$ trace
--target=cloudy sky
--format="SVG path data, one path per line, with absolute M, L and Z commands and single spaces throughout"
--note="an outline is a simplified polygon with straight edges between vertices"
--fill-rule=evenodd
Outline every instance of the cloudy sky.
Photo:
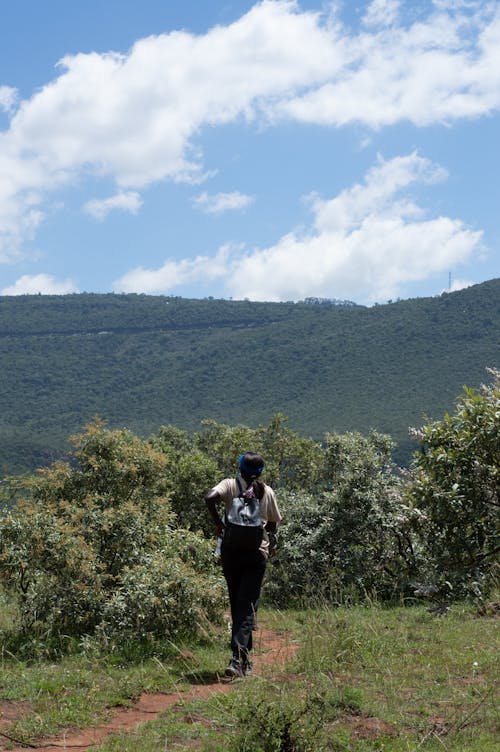
M 464 286 L 500 276 L 500 2 L 465 0 L 386 0 L 330 2 L 319 0 L 178 0 L 46 0 L 1 0 L 0 51 L 0 294 L 91 292 L 125 292 L 261 300 L 297 300 L 312 296 L 348 299 L 364 304 L 439 293 Z

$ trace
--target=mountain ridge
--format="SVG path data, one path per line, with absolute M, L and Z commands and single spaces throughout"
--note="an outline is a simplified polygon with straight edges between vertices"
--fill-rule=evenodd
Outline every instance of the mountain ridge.
M 414 446 L 408 436 L 408 426 L 422 424 L 424 417 L 441 418 L 465 385 L 476 387 L 487 379 L 486 368 L 500 366 L 500 278 L 434 298 L 417 298 L 370 307 L 306 302 L 268 303 L 222 300 L 197 300 L 160 296 L 100 294 L 0 297 L 0 452 L 4 471 L 18 472 L 48 463 L 68 450 L 67 438 L 98 413 L 112 426 L 125 426 L 145 437 L 169 422 L 190 430 L 199 430 L 201 420 L 210 418 L 224 423 L 256 425 L 267 422 L 278 411 L 288 416 L 290 428 L 320 440 L 326 432 L 375 429 L 391 434 L 398 443 L 396 460 L 406 463 Z

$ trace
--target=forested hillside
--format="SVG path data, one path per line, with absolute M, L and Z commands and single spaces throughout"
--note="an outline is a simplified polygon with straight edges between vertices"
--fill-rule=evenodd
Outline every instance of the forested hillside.
M 3 472 L 17 472 L 47 463 L 67 450 L 67 437 L 99 413 L 113 427 L 126 427 L 145 437 L 166 423 L 197 430 L 204 419 L 257 426 L 279 411 L 288 416 L 290 426 L 299 433 L 321 439 L 326 432 L 356 430 L 366 433 L 373 428 L 391 434 L 398 443 L 397 460 L 405 463 L 414 447 L 408 436 L 408 426 L 422 424 L 424 417 L 441 418 L 465 385 L 477 386 L 486 379 L 485 368 L 500 366 L 500 279 L 496 279 L 459 292 L 372 307 L 311 303 L 256 303 L 245 301 L 197 300 L 139 295 L 0 296 L 0 453 Z

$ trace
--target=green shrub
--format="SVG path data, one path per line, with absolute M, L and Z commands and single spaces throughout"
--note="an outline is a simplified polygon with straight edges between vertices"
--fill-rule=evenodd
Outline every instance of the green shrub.
M 258 686 L 240 696 L 240 704 L 236 709 L 236 732 L 229 742 L 228 748 L 233 752 L 308 752 L 313 749 L 332 750 L 342 749 L 331 740 L 326 748 L 323 744 L 323 729 L 328 722 L 337 719 L 346 706 L 331 690 L 331 683 L 324 677 L 319 677 L 313 682 L 299 681 L 292 687 L 277 684 Z
M 220 619 L 220 607 L 223 600 L 222 580 L 216 574 L 207 572 L 202 577 L 201 572 L 167 551 L 160 551 L 146 556 L 140 565 L 124 570 L 121 580 L 121 585 L 103 605 L 98 631 L 108 638 L 117 638 L 123 636 L 137 637 L 143 640 L 153 637 L 164 637 L 171 640 L 188 635 L 205 634 L 211 622 Z M 209 545 L 198 539 L 196 545 L 205 548 Z
M 213 535 L 213 525 L 203 502 L 203 497 L 221 478 L 236 475 L 239 455 L 249 449 L 260 452 L 266 460 L 265 481 L 277 490 L 284 489 L 288 490 L 311 489 L 318 486 L 324 455 L 319 444 L 310 439 L 301 437 L 286 426 L 286 417 L 277 413 L 267 426 L 260 426 L 255 429 L 241 425 L 233 427 L 210 420 L 203 421 L 202 431 L 191 434 L 170 425 L 161 427 L 156 435 L 150 438 L 151 445 L 165 454 L 169 465 L 166 481 L 172 507 L 181 526 L 194 530 L 199 530 L 209 537 Z
M 285 495 L 280 501 L 284 522 L 280 530 L 280 551 L 265 589 L 270 598 L 283 606 L 292 602 L 304 604 L 320 599 L 336 602 L 363 598 L 371 594 L 381 598 L 393 598 L 407 591 L 414 564 L 414 550 L 402 523 L 405 517 L 399 491 L 399 483 L 390 461 L 391 441 L 377 434 L 367 437 L 353 433 L 340 436 L 328 436 L 323 485 L 331 490 L 320 490 L 315 495 L 298 493 Z
M 96 421 L 74 440 L 73 463 L 58 463 L 22 481 L 11 480 L 11 494 L 16 490 L 16 503 L 0 517 L 0 574 L 7 589 L 18 593 L 22 628 L 26 633 L 43 630 L 48 636 L 98 634 L 108 640 L 121 634 L 160 637 L 183 633 L 194 635 L 203 629 L 207 619 L 219 619 L 223 605 L 221 578 L 211 555 L 211 546 L 201 537 L 177 528 L 166 492 L 167 457 L 126 430 L 110 431 Z
M 275 490 L 285 489 L 292 490 L 306 489 L 310 490 L 317 486 L 322 460 L 322 450 L 320 444 L 309 438 L 301 437 L 287 426 L 287 418 L 279 413 L 274 415 L 268 425 L 254 429 L 241 425 L 233 427 L 210 420 L 203 421 L 203 430 L 193 436 L 194 446 L 215 464 L 219 471 L 219 477 L 235 475 L 239 454 L 250 449 L 261 453 L 266 462 L 265 479 Z
M 421 449 L 416 455 L 407 491 L 412 510 L 413 527 L 423 546 L 428 564 L 420 589 L 448 599 L 455 599 L 467 596 L 482 597 L 490 591 L 498 575 L 500 484 L 500 371 L 490 370 L 493 382 L 479 390 L 465 389 L 454 414 L 445 416 L 443 420 L 430 423 L 414 433 L 421 443 Z
M 193 530 L 201 531 L 209 538 L 213 533 L 213 525 L 211 519 L 207 513 L 203 498 L 207 491 L 219 481 L 221 476 L 214 460 L 207 456 L 193 445 L 193 439 L 186 433 L 172 426 L 163 426 L 156 436 L 151 437 L 150 441 L 153 447 L 164 453 L 168 461 L 168 472 L 166 476 L 166 482 L 172 509 L 176 515 L 179 526 Z

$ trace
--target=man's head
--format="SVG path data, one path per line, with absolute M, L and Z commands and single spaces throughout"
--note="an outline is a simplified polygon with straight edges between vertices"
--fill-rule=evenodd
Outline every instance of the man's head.
M 260 455 L 254 452 L 246 452 L 239 457 L 239 466 L 241 474 L 245 480 L 253 480 L 259 477 L 265 466 L 264 461 Z

